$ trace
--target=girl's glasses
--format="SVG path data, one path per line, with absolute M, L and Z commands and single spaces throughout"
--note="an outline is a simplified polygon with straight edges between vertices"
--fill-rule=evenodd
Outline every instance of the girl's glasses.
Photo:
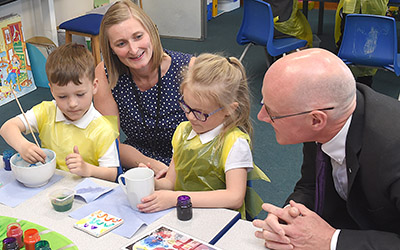
M 178 101 L 180 105 L 180 106 L 185 113 L 188 114 L 191 112 L 193 113 L 194 117 L 198 120 L 202 122 L 205 122 L 209 116 L 210 116 L 216 113 L 224 108 L 224 107 L 219 108 L 216 110 L 208 114 L 201 112 L 197 110 L 193 109 L 186 104 L 183 99 L 183 96 L 181 96 Z

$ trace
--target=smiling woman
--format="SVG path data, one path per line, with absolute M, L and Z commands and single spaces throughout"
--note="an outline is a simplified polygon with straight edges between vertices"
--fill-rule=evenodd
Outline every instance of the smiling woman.
M 171 138 L 178 124 L 186 119 L 185 115 L 178 102 L 179 97 L 180 73 L 182 69 L 190 64 L 194 59 L 191 55 L 162 49 L 161 43 L 157 28 L 147 14 L 131 1 L 119 1 L 112 5 L 105 14 L 100 29 L 100 44 L 104 60 L 96 67 L 96 76 L 99 80 L 98 91 L 94 97 L 95 107 L 104 115 L 115 115 L 119 117 L 120 126 L 127 138 L 121 145 L 120 149 L 121 163 L 126 168 L 136 167 L 140 161 L 150 166 L 158 174 L 164 173 L 171 159 L 172 153 Z

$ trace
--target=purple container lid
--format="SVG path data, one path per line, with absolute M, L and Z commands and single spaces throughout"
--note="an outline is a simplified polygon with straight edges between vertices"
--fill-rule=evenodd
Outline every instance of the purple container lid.
M 177 202 L 178 204 L 176 205 L 186 205 L 191 204 L 191 200 L 189 196 L 187 195 L 182 195 L 177 198 Z
M 17 241 L 15 237 L 8 237 L 4 239 L 3 240 L 3 249 L 9 249 L 9 248 L 14 249 L 16 246 L 17 248 Z M 4 246 L 8 247 L 8 248 L 4 248 Z

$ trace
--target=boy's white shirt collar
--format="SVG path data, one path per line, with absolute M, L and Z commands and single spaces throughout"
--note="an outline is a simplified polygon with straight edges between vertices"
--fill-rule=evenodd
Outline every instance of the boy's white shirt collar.
M 62 112 L 58 107 L 56 103 L 56 122 L 64 122 L 67 124 L 72 124 L 79 128 L 83 129 L 87 129 L 86 128 L 95 117 L 96 110 L 95 109 L 93 105 L 93 103 L 91 103 L 91 105 L 89 109 L 84 115 L 84 116 L 79 119 L 80 120 L 72 121 L 66 118 Z
M 192 129 L 187 139 L 188 140 L 189 140 L 193 139 L 196 135 L 199 135 L 199 138 L 202 144 L 205 144 L 211 141 L 217 136 L 218 136 L 223 128 L 223 124 L 221 124 L 209 131 L 201 134 L 198 134 Z

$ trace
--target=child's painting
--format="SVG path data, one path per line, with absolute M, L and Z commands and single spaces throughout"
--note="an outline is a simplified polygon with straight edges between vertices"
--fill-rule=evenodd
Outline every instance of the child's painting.
M 13 14 L 0 18 L 0 94 L 0 106 L 15 99 L 11 89 L 13 89 L 18 97 L 26 94 L 36 89 L 30 64 L 24 39 L 21 21 L 21 16 Z
M 193 237 L 180 232 L 174 229 L 169 228 L 162 224 L 159 228 L 150 233 L 145 235 L 139 239 L 125 246 L 120 249 L 127 250 L 219 250 L 219 248 L 215 247 Z

